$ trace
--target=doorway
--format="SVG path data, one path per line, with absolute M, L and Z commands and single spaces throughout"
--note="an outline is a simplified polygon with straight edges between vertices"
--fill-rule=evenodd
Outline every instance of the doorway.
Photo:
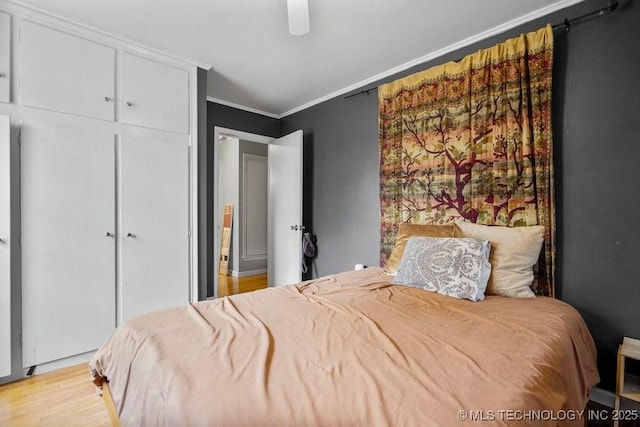
M 220 219 L 225 206 L 232 205 L 231 237 L 228 241 L 230 246 L 223 253 L 228 253 L 226 273 L 218 275 L 217 295 L 223 296 L 246 292 L 266 287 L 268 262 L 267 218 L 268 204 L 268 144 L 250 141 L 231 134 L 222 133 L 216 140 L 218 147 L 217 154 L 218 176 L 219 180 L 216 201 L 216 208 Z
M 263 174 L 264 166 L 260 151 L 267 147 L 267 212 L 266 250 L 268 286 L 277 286 L 299 282 L 301 278 L 300 262 L 301 258 L 302 218 L 302 131 L 297 131 L 278 139 L 215 126 L 214 131 L 214 186 L 213 230 L 214 258 L 213 268 L 214 290 L 214 297 L 218 297 L 220 279 L 218 275 L 220 254 L 222 210 L 224 203 L 235 203 L 230 200 L 220 200 L 223 183 L 230 183 L 234 188 L 240 186 L 240 166 L 243 161 L 249 166 L 250 173 Z M 244 257 L 246 261 L 256 261 L 264 253 L 264 241 L 259 239 L 261 231 L 255 232 L 253 240 L 248 240 L 233 229 L 243 225 L 248 216 L 234 215 L 232 229 L 232 245 L 236 241 L 234 253 L 236 259 L 232 265 L 232 270 L 236 268 L 237 262 Z M 236 165 L 238 170 L 227 174 L 221 162 L 221 151 L 225 150 L 224 143 L 232 139 L 251 143 L 255 152 L 241 156 L 238 148 Z M 264 195 L 264 188 L 245 191 L 254 206 L 260 194 Z M 239 195 L 235 206 L 243 204 Z
M 214 274 L 214 297 L 230 295 L 267 287 L 268 246 L 267 237 L 268 159 L 268 144 L 273 139 L 257 135 L 253 135 L 228 129 L 215 128 L 214 166 L 214 192 L 214 229 L 218 242 L 214 237 L 215 253 L 215 272 L 219 267 L 222 216 L 223 206 L 230 203 L 233 207 L 233 216 L 227 275 Z

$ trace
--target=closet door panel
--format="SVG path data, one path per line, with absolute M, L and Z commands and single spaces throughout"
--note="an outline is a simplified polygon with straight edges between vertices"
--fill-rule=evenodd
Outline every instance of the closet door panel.
M 20 30 L 20 50 L 21 66 L 20 101 L 24 105 L 106 120 L 114 120 L 115 49 L 75 36 L 27 21 L 23 21 Z
M 0 102 L 4 102 L 6 103 L 10 102 L 10 81 L 11 76 L 10 57 L 11 35 L 11 19 L 10 15 L 0 12 Z
M 11 374 L 11 281 L 11 272 L 10 268 L 11 260 L 10 245 L 12 244 L 10 233 L 11 222 L 10 217 L 11 212 L 10 189 L 10 121 L 8 116 L 0 115 L 0 378 Z
M 122 318 L 126 320 L 141 313 L 189 303 L 189 187 L 188 183 L 189 163 L 189 146 L 147 139 L 123 138 L 120 151 L 120 210 L 122 242 L 122 259 L 121 300 Z
M 22 274 L 23 364 L 26 367 L 94 350 L 109 336 L 115 325 L 115 179 L 114 175 L 115 141 L 114 135 L 72 129 L 24 125 L 22 131 L 21 160 L 22 192 Z
M 120 63 L 120 72 L 121 96 L 120 103 L 121 119 L 123 123 L 181 133 L 189 133 L 189 73 L 184 70 L 150 60 L 128 53 L 122 53 Z

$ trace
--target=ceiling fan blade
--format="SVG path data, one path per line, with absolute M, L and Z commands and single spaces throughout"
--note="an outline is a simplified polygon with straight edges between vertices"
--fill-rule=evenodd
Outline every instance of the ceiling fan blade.
M 309 17 L 308 0 L 287 0 L 289 31 L 291 35 L 297 35 L 295 36 L 303 35 L 309 32 L 310 28 Z

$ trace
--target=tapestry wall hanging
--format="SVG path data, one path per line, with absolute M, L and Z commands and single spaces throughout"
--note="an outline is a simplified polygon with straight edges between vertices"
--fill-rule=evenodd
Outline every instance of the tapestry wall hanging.
M 545 242 L 533 288 L 536 294 L 553 296 L 554 292 L 555 214 L 553 176 L 551 117 L 553 46 L 553 36 L 551 26 L 541 29 L 467 56 L 460 61 L 447 63 L 379 87 L 379 131 L 381 230 L 381 266 L 385 263 L 393 247 L 398 224 L 402 222 L 421 224 L 446 224 L 460 219 L 480 224 L 516 227 L 516 226 L 545 225 Z

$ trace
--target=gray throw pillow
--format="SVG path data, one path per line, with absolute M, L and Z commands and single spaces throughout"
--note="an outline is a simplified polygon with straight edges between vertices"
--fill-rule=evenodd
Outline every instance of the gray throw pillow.
M 484 239 L 468 238 L 451 238 L 411 237 L 408 241 L 399 266 L 398 272 L 393 283 L 420 288 L 449 296 L 477 301 L 484 299 L 484 294 L 491 271 L 491 266 L 489 262 L 490 242 Z

